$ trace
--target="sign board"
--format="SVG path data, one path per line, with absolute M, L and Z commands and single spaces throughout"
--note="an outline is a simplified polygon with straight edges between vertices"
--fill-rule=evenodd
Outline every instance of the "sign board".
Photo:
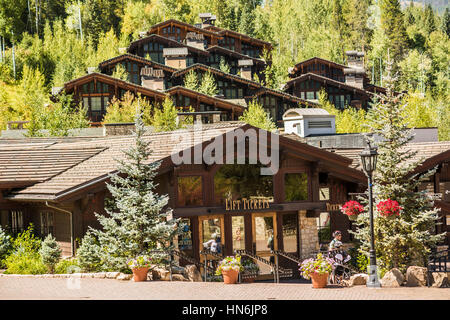
M 326 203 L 326 210 L 329 211 L 340 211 L 340 210 L 342 206 L 342 204 L 334 204 Z
M 268 198 L 254 198 L 246 199 L 248 198 L 243 198 L 239 200 L 225 199 L 225 207 L 226 211 L 237 210 L 250 210 L 267 209 L 270 207 L 270 203 Z

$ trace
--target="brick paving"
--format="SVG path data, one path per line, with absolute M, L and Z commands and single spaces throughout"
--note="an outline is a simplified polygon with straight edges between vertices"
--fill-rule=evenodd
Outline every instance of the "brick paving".
M 323 289 L 312 289 L 311 284 L 291 283 L 274 284 L 270 283 L 261 283 L 230 285 L 225 285 L 219 282 L 206 283 L 200 282 L 174 282 L 158 281 L 138 282 L 88 278 L 76 279 L 17 277 L 0 277 L 0 300 L 33 300 L 37 299 L 41 300 L 87 300 L 91 299 L 98 300 L 185 300 L 264 300 L 268 299 L 285 300 L 433 300 L 450 300 L 450 288 L 391 288 L 371 289 L 361 286 L 346 288 L 335 287 Z

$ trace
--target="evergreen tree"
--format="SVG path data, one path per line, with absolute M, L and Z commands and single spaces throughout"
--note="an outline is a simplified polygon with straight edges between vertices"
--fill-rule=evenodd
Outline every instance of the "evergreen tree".
M 199 82 L 197 73 L 193 70 L 191 70 L 185 75 L 184 80 L 184 87 L 196 91 L 198 91 L 199 86 Z
M 198 91 L 205 94 L 210 96 L 214 96 L 218 94 L 218 90 L 216 82 L 214 77 L 209 70 L 207 72 L 202 75 L 201 83 L 199 88 Z
M 424 30 L 426 34 L 430 34 L 432 32 L 436 30 L 436 26 L 435 17 L 433 10 L 430 4 L 428 4 L 425 8 L 424 12 L 424 16 L 423 20 L 424 24 Z
M 276 131 L 276 126 L 272 119 L 269 115 L 264 109 L 261 104 L 260 104 L 255 100 L 251 100 L 247 108 L 239 119 L 239 120 L 249 124 L 256 127 L 269 131 Z
M 399 217 L 388 219 L 375 213 L 374 220 L 374 230 L 377 261 L 382 272 L 385 272 L 395 267 L 405 272 L 407 267 L 414 264 L 425 265 L 430 249 L 434 248 L 443 235 L 434 235 L 433 231 L 438 218 L 438 210 L 433 208 L 433 203 L 424 193 L 415 191 L 421 180 L 408 177 L 421 162 L 412 159 L 417 154 L 406 148 L 408 142 L 413 138 L 404 117 L 404 107 L 401 103 L 401 96 L 394 93 L 394 79 L 391 75 L 392 63 L 388 61 L 386 80 L 387 95 L 379 95 L 370 113 L 370 125 L 372 132 L 382 138 L 378 143 L 378 159 L 377 168 L 374 174 L 374 196 L 375 204 L 380 201 L 389 199 L 398 201 L 402 209 Z M 361 243 L 360 250 L 368 256 L 370 245 L 370 234 L 369 215 L 366 205 L 366 213 L 359 215 L 357 219 L 358 228 L 356 232 L 352 232 Z
M 447 7 L 443 15 L 442 20 L 441 29 L 443 33 L 445 33 L 450 39 L 450 9 Z
M 56 265 L 59 261 L 61 258 L 61 252 L 62 252 L 55 238 L 50 234 L 44 239 L 44 240 L 41 245 L 41 247 L 39 251 L 42 261 L 47 267 L 50 273 L 54 273 L 54 270 Z
M 95 272 L 101 270 L 102 264 L 101 247 L 97 239 L 93 234 L 89 229 L 83 238 L 81 244 L 76 253 L 78 261 L 80 266 L 84 272 Z
M 171 131 L 175 130 L 179 128 L 177 121 L 177 110 L 174 105 L 172 100 L 170 97 L 166 97 L 162 106 L 162 110 L 159 108 L 155 108 L 153 121 L 152 124 L 154 127 L 155 131 Z
M 398 0 L 380 0 L 381 18 L 381 27 L 383 28 L 384 32 L 388 39 L 388 47 L 390 50 L 390 56 L 395 63 L 399 62 L 402 58 L 405 52 L 405 48 L 407 47 L 407 37 L 404 22 L 403 14 L 401 10 L 400 4 Z
M 3 261 L 12 248 L 12 241 L 11 236 L 7 234 L 5 230 L 0 226 L 0 267 L 3 267 Z
M 230 67 L 225 60 L 224 57 L 221 57 L 220 61 L 219 68 L 222 72 L 229 73 L 230 73 L 231 70 Z
M 101 261 L 104 269 L 108 270 L 121 271 L 127 270 L 126 260 L 143 254 L 148 254 L 149 250 L 159 247 L 164 250 L 173 248 L 173 239 L 182 232 L 184 225 L 179 224 L 179 219 L 169 219 L 172 209 L 164 209 L 168 203 L 168 196 L 155 193 L 156 182 L 154 182 L 160 162 L 147 162 L 152 153 L 149 149 L 150 142 L 144 138 L 145 130 L 141 115 L 137 113 L 135 122 L 136 128 L 134 135 L 134 145 L 124 152 L 125 159 L 118 160 L 117 173 L 110 175 L 111 182 L 106 185 L 112 197 L 105 202 L 106 215 L 95 214 L 102 228 L 101 230 L 90 228 L 93 235 L 99 240 Z
M 129 81 L 129 75 L 123 64 L 118 64 L 116 65 L 113 72 L 112 77 L 117 78 L 124 81 Z

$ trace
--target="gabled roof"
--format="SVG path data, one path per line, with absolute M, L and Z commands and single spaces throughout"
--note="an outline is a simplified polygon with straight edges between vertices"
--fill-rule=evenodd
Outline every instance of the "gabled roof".
M 64 84 L 64 89 L 67 91 L 73 88 L 76 84 L 79 85 L 89 82 L 95 79 L 111 85 L 116 85 L 121 88 L 130 91 L 134 91 L 139 92 L 145 95 L 150 96 L 156 97 L 164 99 L 166 95 L 162 92 L 131 83 L 105 74 L 99 73 L 92 73 L 70 81 Z
M 186 29 L 189 30 L 209 36 L 217 38 L 222 38 L 222 36 L 217 33 L 203 28 L 199 28 L 187 23 L 183 22 L 174 19 L 170 19 L 163 22 L 153 25 L 147 33 L 148 35 L 153 34 L 157 32 L 158 30 L 163 28 L 169 26 L 175 25 Z
M 130 43 L 129 47 L 128 47 L 127 51 L 130 52 L 140 45 L 138 44 L 149 42 L 153 40 L 157 42 L 161 42 L 165 43 L 171 47 L 183 47 L 187 48 L 189 52 L 193 52 L 197 54 L 205 55 L 206 56 L 210 54 L 205 50 L 196 47 L 190 46 L 180 42 L 161 36 L 157 34 L 152 34 L 148 36 L 141 39 L 136 40 Z
M 123 151 L 129 148 L 134 142 L 134 136 L 112 136 L 98 139 L 83 143 L 93 148 L 102 147 L 104 150 L 70 168 L 46 181 L 34 185 L 10 194 L 7 199 L 27 201 L 65 201 L 76 198 L 77 193 L 81 194 L 89 192 L 90 188 L 95 188 L 109 179 L 109 174 L 117 172 L 117 161 L 125 158 Z M 144 139 L 150 143 L 149 148 L 153 151 L 147 162 L 162 161 L 161 168 L 172 166 L 171 155 L 176 154 L 183 150 L 193 148 L 197 145 L 212 142 L 213 138 L 220 136 L 238 129 L 257 129 L 241 122 L 220 122 L 212 125 L 202 125 L 201 132 L 194 126 L 186 129 L 169 132 L 153 133 L 144 135 Z M 364 181 L 365 177 L 363 173 L 348 167 L 352 160 L 283 136 L 279 136 L 279 142 L 283 147 L 283 151 L 287 151 L 300 158 L 320 163 L 323 168 L 334 168 L 338 173 L 342 174 L 350 181 L 360 180 Z M 58 146 L 64 148 L 64 143 Z
M 252 59 L 255 64 L 265 64 L 266 62 L 262 59 L 252 57 L 235 51 L 219 46 L 215 45 L 207 48 L 206 51 L 210 52 L 214 52 L 217 51 L 225 54 L 226 55 L 236 57 L 242 59 Z
M 287 99 L 291 101 L 296 102 L 313 107 L 317 107 L 320 105 L 319 104 L 309 101 L 293 95 L 289 94 L 285 92 L 266 87 L 262 86 L 261 86 L 260 90 L 257 91 L 254 95 L 255 97 L 261 95 L 266 94 L 270 94 L 278 96 Z
M 305 65 L 314 62 L 320 62 L 334 67 L 340 69 L 348 68 L 348 66 L 344 65 L 328 60 L 318 57 L 313 57 L 311 58 L 300 62 L 295 65 L 290 73 L 290 74 L 294 74 L 299 70 L 302 65 Z
M 162 69 L 169 72 L 174 72 L 178 69 L 167 66 L 154 61 L 148 60 L 139 56 L 133 54 L 127 53 L 126 54 L 120 55 L 104 61 L 99 64 L 99 69 L 102 69 L 109 65 L 114 64 L 115 64 L 124 60 L 131 60 L 136 62 L 146 64 L 144 65 L 155 67 L 159 69 Z
M 341 88 L 345 88 L 351 91 L 355 91 L 361 93 L 365 95 L 372 95 L 372 92 L 356 87 L 347 84 L 342 82 L 338 81 L 322 76 L 312 73 L 305 73 L 307 74 L 303 74 L 298 77 L 292 79 L 286 83 L 284 88 L 285 90 L 295 83 L 312 79 L 334 86 Z

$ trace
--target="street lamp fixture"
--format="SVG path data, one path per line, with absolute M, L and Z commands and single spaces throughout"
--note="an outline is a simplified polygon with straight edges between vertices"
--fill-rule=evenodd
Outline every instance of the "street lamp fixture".
M 378 277 L 377 272 L 376 260 L 374 234 L 373 207 L 372 182 L 372 175 L 376 168 L 377 160 L 377 148 L 371 147 L 370 142 L 366 142 L 368 143 L 368 147 L 360 154 L 362 167 L 364 171 L 368 178 L 369 196 L 369 203 L 370 223 L 371 245 L 369 253 L 369 259 L 370 257 L 369 266 L 369 279 L 367 283 L 367 287 L 376 288 L 381 287 Z

